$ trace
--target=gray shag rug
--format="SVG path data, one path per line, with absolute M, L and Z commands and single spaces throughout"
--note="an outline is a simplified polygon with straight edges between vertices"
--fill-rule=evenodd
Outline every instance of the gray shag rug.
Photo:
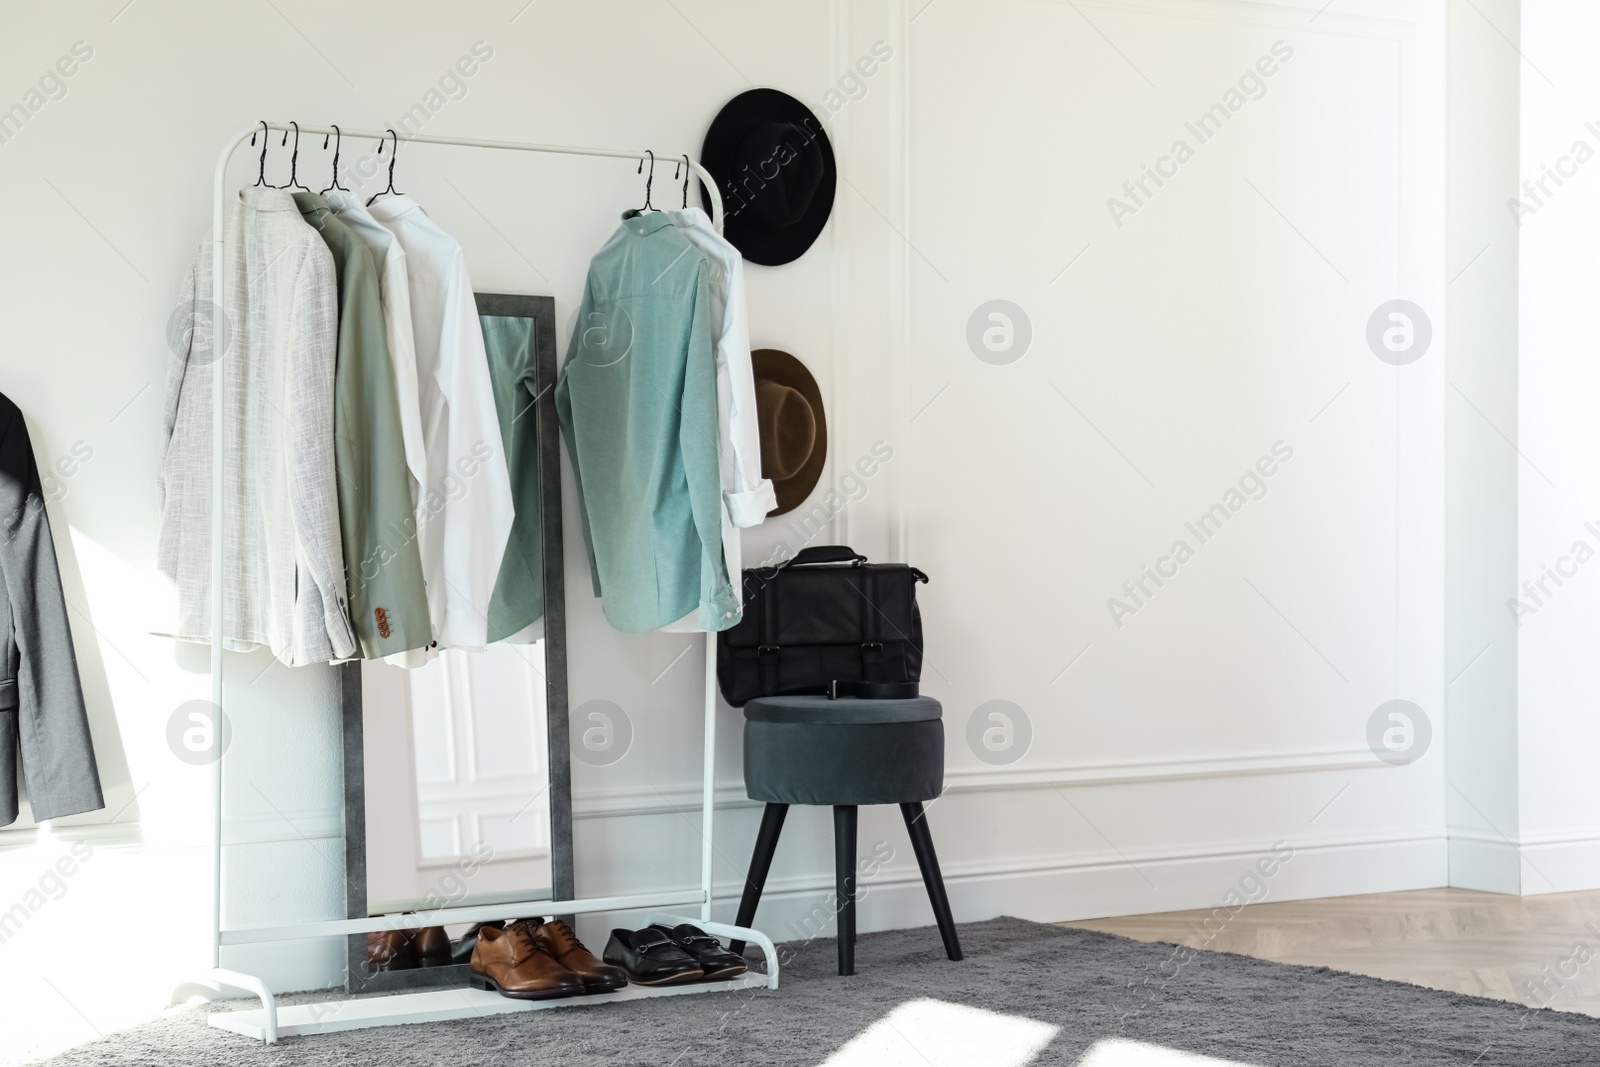
M 292 1038 L 269 1047 L 206 1025 L 206 1009 L 185 1010 L 43 1061 L 59 1067 L 97 1065 L 276 1065 L 476 1067 L 489 1064 L 651 1067 L 751 1064 L 802 1067 L 951 1067 L 1056 1064 L 1080 1067 L 1158 1067 L 1243 1065 L 1561 1067 L 1600 1062 L 1600 1020 L 1314 968 L 1293 966 L 1003 918 L 960 927 L 965 961 L 948 962 L 932 927 L 865 935 L 858 940 L 856 976 L 838 977 L 832 939 L 787 944 L 783 988 L 692 996 Z

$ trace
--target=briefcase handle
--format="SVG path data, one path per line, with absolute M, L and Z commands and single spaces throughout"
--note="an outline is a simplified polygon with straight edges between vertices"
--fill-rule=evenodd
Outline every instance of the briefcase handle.
M 827 564 L 848 563 L 853 566 L 859 566 L 867 563 L 869 559 L 846 546 L 819 546 L 803 549 L 792 558 L 774 568 L 774 572 L 790 567 Z M 915 580 L 925 584 L 929 582 L 928 575 L 912 566 L 909 569 Z
M 867 557 L 846 546 L 819 546 L 803 549 L 791 559 L 780 565 L 780 568 L 785 567 L 843 563 L 857 565 L 867 563 Z

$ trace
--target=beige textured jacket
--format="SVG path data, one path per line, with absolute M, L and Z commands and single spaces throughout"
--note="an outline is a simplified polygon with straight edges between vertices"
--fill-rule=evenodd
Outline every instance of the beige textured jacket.
M 303 220 L 290 194 L 279 189 L 246 188 L 225 223 L 223 347 L 226 413 L 225 460 L 224 647 L 241 652 L 265 645 L 285 664 L 299 665 L 352 656 L 356 647 L 347 611 L 334 460 L 333 407 L 338 314 L 335 272 L 328 246 Z M 173 347 L 164 410 L 164 449 L 158 487 L 161 511 L 158 566 L 176 587 L 166 634 L 180 639 L 209 641 L 212 378 L 210 330 L 194 329 Z M 212 254 L 208 236 L 197 254 L 180 295 L 180 308 L 192 309 L 191 322 L 209 323 Z

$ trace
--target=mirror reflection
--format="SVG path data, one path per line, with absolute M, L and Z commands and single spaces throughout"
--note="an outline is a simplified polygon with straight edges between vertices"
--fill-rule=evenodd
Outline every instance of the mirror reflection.
M 450 983 L 467 963 L 472 931 L 467 925 L 426 929 L 407 919 L 410 913 L 448 907 L 553 899 L 562 868 L 570 871 L 570 825 L 555 826 L 551 811 L 566 819 L 570 803 L 552 795 L 552 776 L 566 789 L 564 745 L 551 745 L 553 718 L 565 723 L 564 675 L 547 667 L 552 656 L 565 662 L 559 602 L 560 529 L 557 433 L 550 389 L 555 373 L 553 302 L 549 297 L 476 295 L 493 396 L 515 506 L 503 560 L 484 614 L 489 644 L 485 649 L 439 648 L 402 666 L 374 659 L 359 664 L 359 746 L 347 737 L 347 789 L 361 799 L 363 833 L 348 832 L 347 864 L 353 915 L 394 917 L 392 930 L 351 937 L 349 986 L 356 991 Z M 443 488 L 453 504 L 475 504 L 471 470 L 452 471 Z M 546 570 L 548 545 L 556 573 Z M 547 616 L 547 599 L 559 606 Z
M 425 666 L 408 671 L 382 664 L 365 664 L 363 681 L 367 704 L 367 909 L 375 914 L 424 909 L 431 893 L 456 904 L 501 902 L 550 896 L 551 874 L 544 656 L 544 640 L 526 646 L 494 645 L 481 653 L 447 650 Z M 381 706 L 372 706 L 375 692 L 385 693 Z

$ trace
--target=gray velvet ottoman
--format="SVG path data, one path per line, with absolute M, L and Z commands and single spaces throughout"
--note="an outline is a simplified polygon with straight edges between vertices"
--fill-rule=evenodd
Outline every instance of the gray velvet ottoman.
M 858 806 L 895 803 L 900 806 L 949 959 L 960 960 L 962 955 L 922 803 L 937 798 L 943 789 L 944 741 L 941 704 L 929 697 L 885 700 L 815 696 L 777 696 L 751 699 L 744 708 L 744 773 L 748 797 L 766 804 L 737 918 L 737 926 L 751 926 L 790 804 L 825 805 L 834 807 L 839 974 L 853 974 Z M 733 942 L 733 951 L 742 951 L 743 943 Z

